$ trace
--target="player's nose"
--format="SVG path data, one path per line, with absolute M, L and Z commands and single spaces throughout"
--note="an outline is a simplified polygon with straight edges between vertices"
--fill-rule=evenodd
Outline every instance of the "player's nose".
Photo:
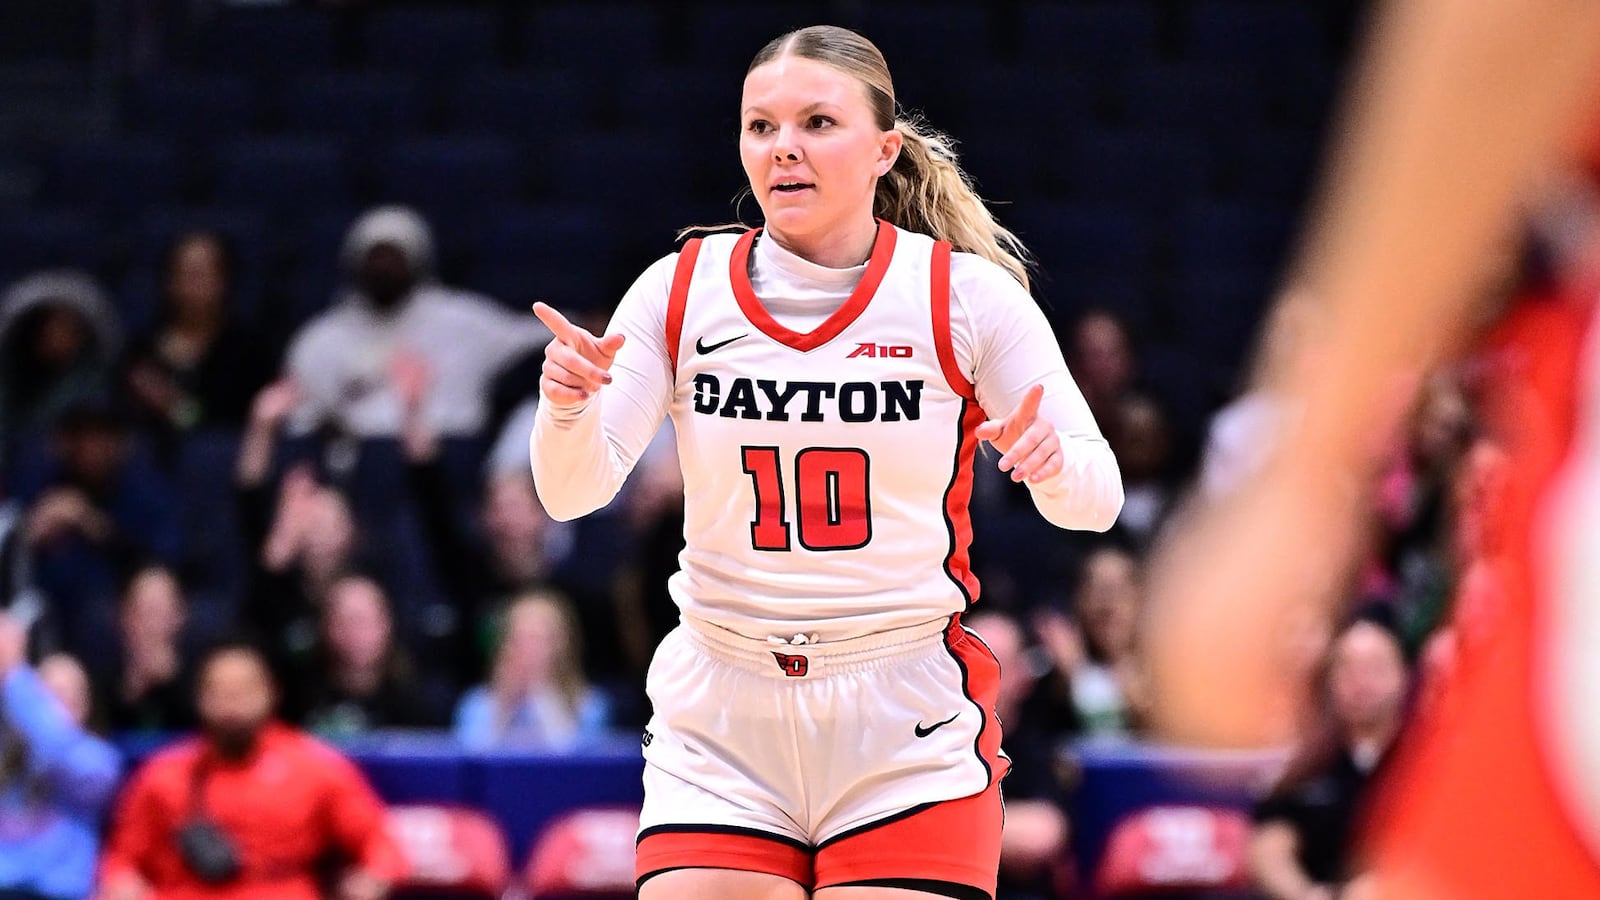
M 780 128 L 773 144 L 774 161 L 781 163 L 787 163 L 800 162 L 802 155 L 795 131 L 791 128 L 786 126 Z

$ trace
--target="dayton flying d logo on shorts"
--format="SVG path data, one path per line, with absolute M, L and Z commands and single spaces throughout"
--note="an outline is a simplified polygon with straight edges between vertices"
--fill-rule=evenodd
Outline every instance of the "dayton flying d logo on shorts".
M 771 651 L 781 669 L 790 677 L 798 677 L 805 676 L 808 671 L 808 660 L 806 656 L 785 654 L 777 651 Z

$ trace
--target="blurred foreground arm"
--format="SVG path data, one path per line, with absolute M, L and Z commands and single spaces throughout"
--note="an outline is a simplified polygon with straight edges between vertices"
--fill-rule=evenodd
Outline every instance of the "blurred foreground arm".
M 1480 259 L 1513 220 L 1521 194 L 1535 176 L 1555 164 L 1585 124 L 1600 62 L 1600 3 L 1588 0 L 1395 0 L 1380 13 L 1330 163 L 1327 185 L 1293 276 L 1319 307 L 1320 328 L 1308 355 L 1266 376 L 1264 386 L 1304 413 L 1278 436 L 1261 474 L 1231 492 L 1186 512 L 1153 567 L 1150 646 L 1155 722 L 1162 735 L 1181 742 L 1241 746 L 1285 741 L 1292 732 L 1305 667 L 1293 665 L 1283 637 L 1308 615 L 1329 615 L 1354 546 L 1366 495 L 1373 435 L 1392 426 L 1404 409 L 1396 399 L 1467 336 L 1472 283 Z

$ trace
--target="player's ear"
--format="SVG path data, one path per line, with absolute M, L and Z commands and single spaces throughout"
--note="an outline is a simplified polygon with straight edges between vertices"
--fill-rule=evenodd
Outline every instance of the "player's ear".
M 899 155 L 903 148 L 904 136 L 900 130 L 897 123 L 896 127 L 885 132 L 880 142 L 880 150 L 877 162 L 876 173 L 878 177 L 883 177 L 891 171 L 897 160 Z

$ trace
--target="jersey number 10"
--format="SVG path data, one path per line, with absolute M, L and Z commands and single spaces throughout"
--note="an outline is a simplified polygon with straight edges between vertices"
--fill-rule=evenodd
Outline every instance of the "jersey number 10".
M 868 454 L 862 449 L 813 447 L 800 450 L 794 457 L 794 488 L 800 546 L 810 551 L 853 550 L 865 546 L 871 539 Z M 791 549 L 791 527 L 787 517 L 787 499 L 777 446 L 746 446 L 742 448 L 743 471 L 752 477 L 755 499 L 755 518 L 750 525 L 753 548 L 764 551 L 787 551 Z

